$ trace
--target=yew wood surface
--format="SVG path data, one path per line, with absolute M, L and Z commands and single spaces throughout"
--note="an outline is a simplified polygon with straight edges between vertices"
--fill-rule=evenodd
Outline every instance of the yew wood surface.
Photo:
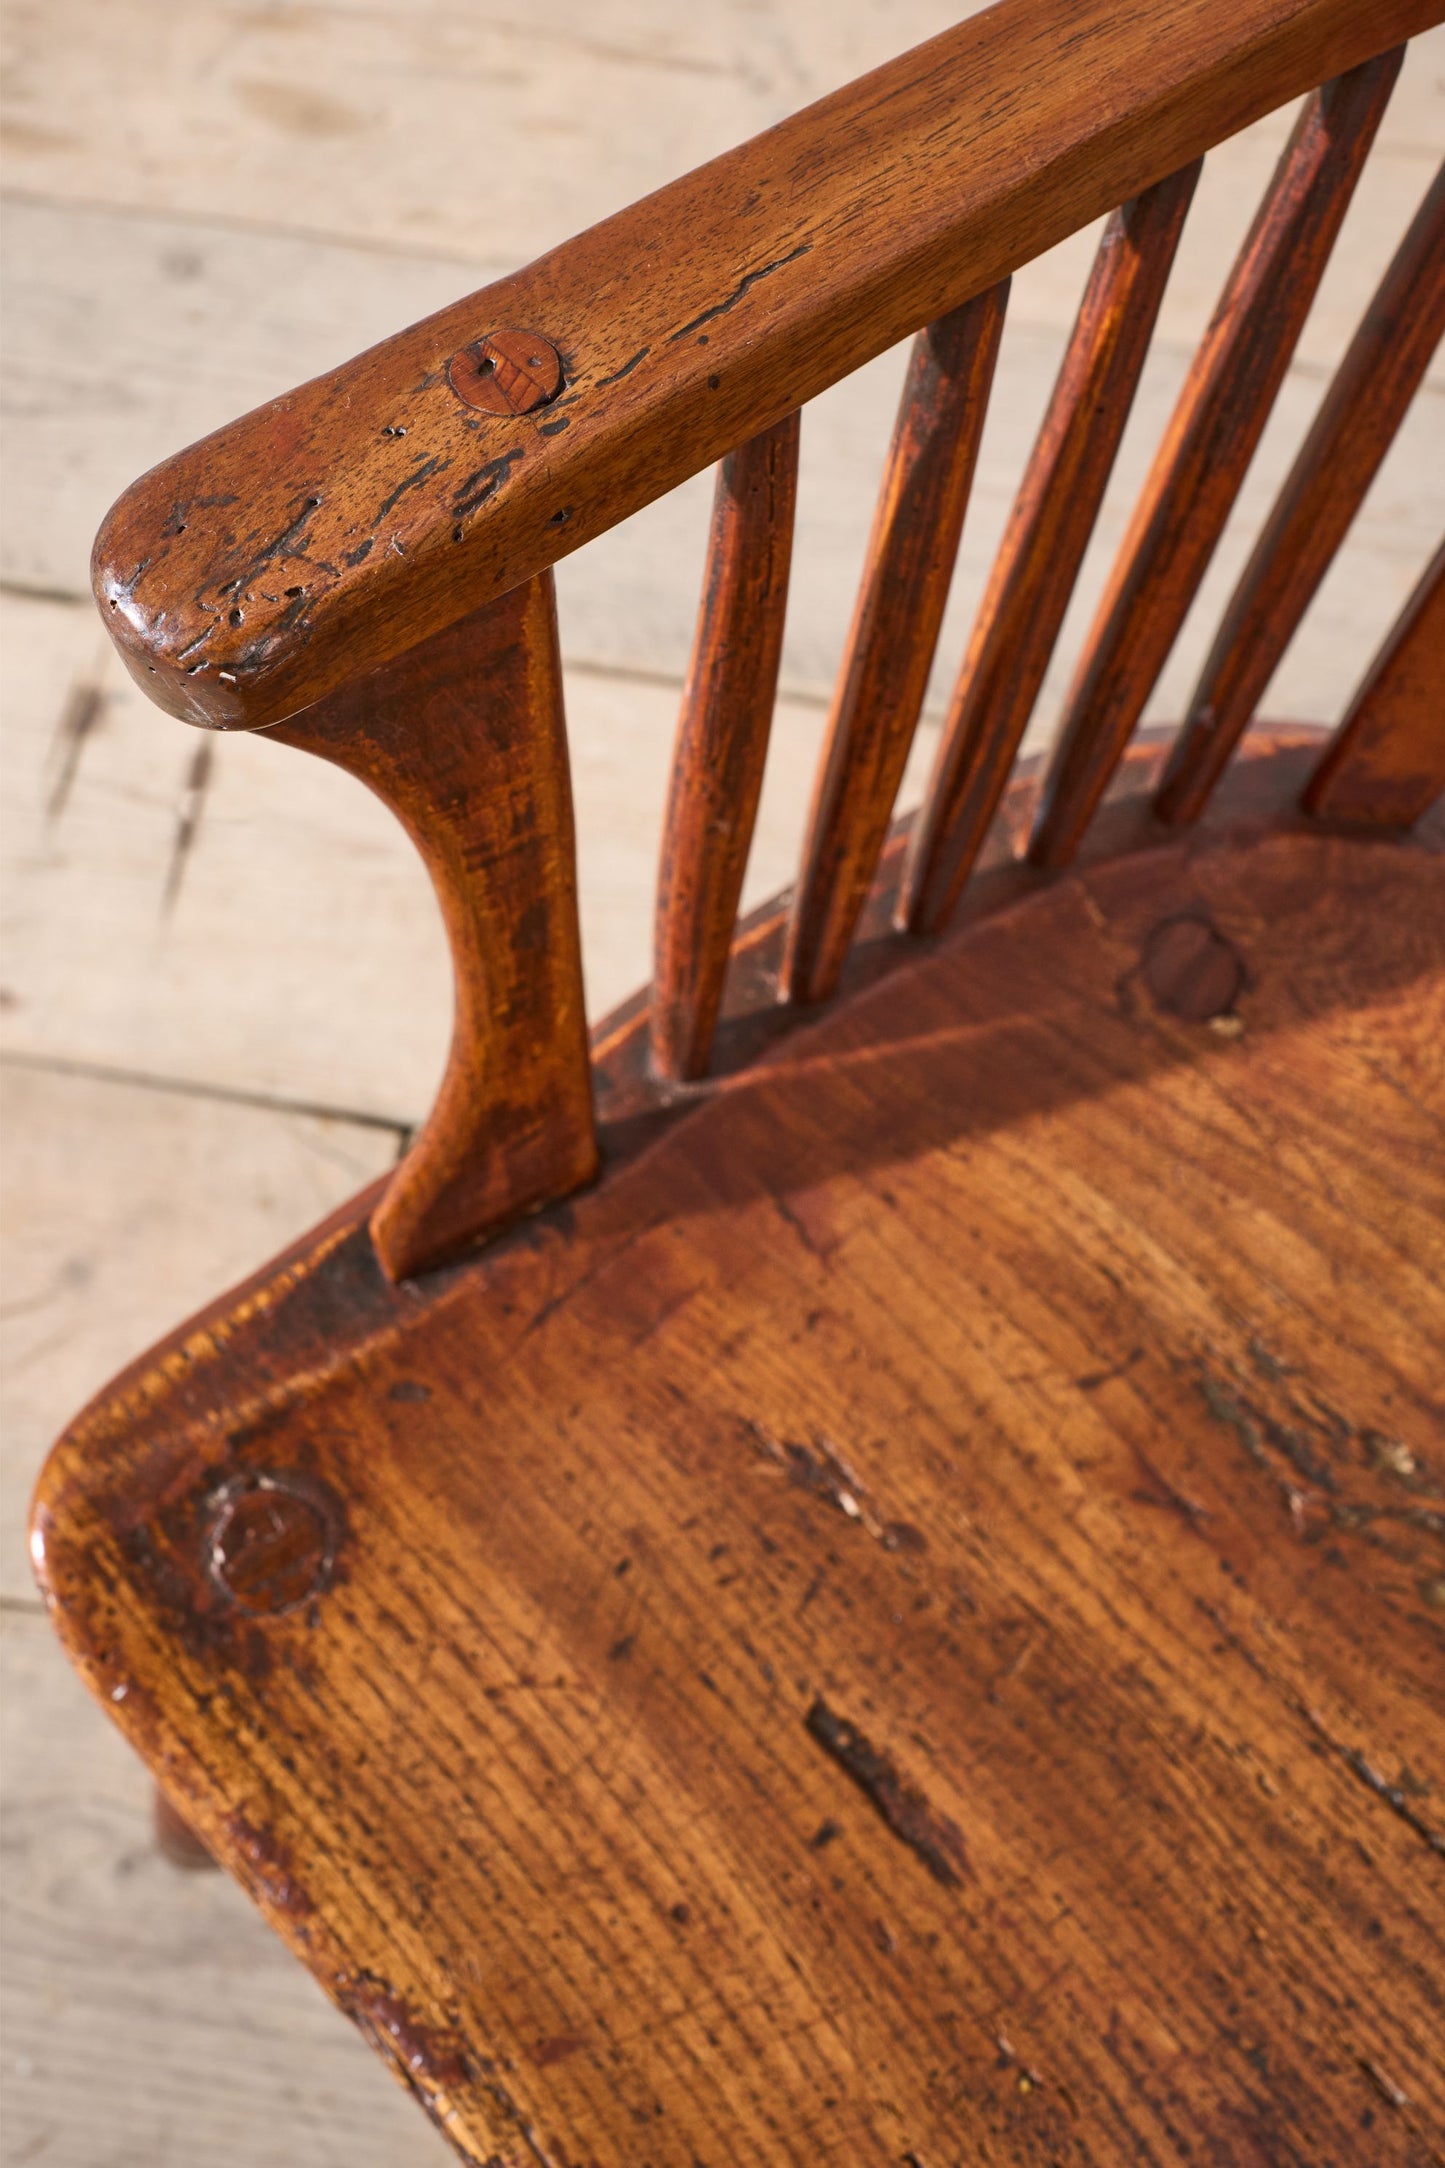
M 273 731 L 277 739 L 345 767 L 375 791 L 402 821 L 427 866 L 441 907 L 454 973 L 454 1026 L 448 1064 L 432 1111 L 377 1208 L 371 1227 L 379 1256 L 393 1278 L 426 1269 L 592 1177 L 597 1166 L 580 955 L 573 822 L 553 579 L 548 571 Z
M 62 1630 L 89 1683 L 213 1849 L 470 2160 L 496 2168 L 723 2168 L 735 2163 L 1429 2162 L 1445 2120 L 1437 2046 L 1445 1831 L 1438 1698 L 1445 1596 L 1440 1349 L 1445 1331 L 1445 865 L 1428 842 L 1319 833 L 1290 812 L 1319 739 L 1252 737 L 1202 825 L 1162 844 L 1137 790 L 1063 880 L 994 863 L 958 929 L 936 944 L 879 939 L 887 964 L 752 1065 L 692 1089 L 649 1145 L 618 1143 L 601 1183 L 460 1267 L 389 1286 L 367 1240 L 368 1195 L 122 1376 L 56 1449 L 37 1500 L 37 1551 Z M 781 938 L 780 909 L 743 942 Z
M 668 797 L 656 904 L 651 1049 L 657 1071 L 668 1078 L 691 1079 L 705 1073 L 722 994 L 762 784 L 777 688 L 792 555 L 801 419 L 796 412 L 722 461 L 717 477 L 703 598 L 682 701 Z
M 866 553 L 864 572 L 828 724 L 790 929 L 784 984 L 789 999 L 810 1004 L 834 992 L 881 851 L 927 689 L 986 419 L 1008 299 L 1006 280 L 920 334 L 911 357 Z
M 1442 542 L 1374 661 L 1306 791 L 1305 804 L 1314 815 L 1375 827 L 1409 827 L 1420 819 L 1445 789 L 1445 546 Z
M 902 920 L 917 932 L 937 932 L 956 905 L 1002 797 L 1060 630 L 1129 414 L 1200 167 L 1197 161 L 1117 210 L 1106 225 L 1044 423 L 1029 460 L 966 652 L 914 840 L 902 904 Z
M 1057 0 L 1004 0 L 498 281 L 168 459 L 123 496 L 104 525 L 92 562 L 98 599 L 130 669 L 161 704 L 190 719 L 230 728 L 275 722 L 531 575 L 801 406 L 827 386 L 1284 102 L 1438 21 L 1440 0 L 1181 0 L 1122 11 L 1117 0 L 1074 0 L 1062 35 Z M 482 415 L 457 395 L 447 376 L 452 360 L 483 337 L 540 333 L 562 358 L 563 390 L 525 414 Z
M 1307 100 L 1198 349 L 1135 509 L 1079 660 L 1060 726 L 1029 855 L 1039 867 L 1062 867 L 1077 848 L 1186 618 L 1258 444 L 1400 67 L 1403 54 L 1396 50 L 1324 85 Z
M 1161 783 L 1156 810 L 1168 821 L 1196 818 L 1256 708 L 1348 530 L 1445 333 L 1445 171 L 1443 167 L 1423 199 L 1345 355 L 1224 616 Z M 1445 715 L 1444 676 L 1436 688 L 1437 707 Z

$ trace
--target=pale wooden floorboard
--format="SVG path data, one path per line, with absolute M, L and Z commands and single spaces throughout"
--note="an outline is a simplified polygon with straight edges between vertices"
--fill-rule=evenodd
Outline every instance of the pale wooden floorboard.
M 959 0 L 731 0 L 687 10 L 670 0 L 537 0 L 525 10 L 444 0 L 110 0 L 13 0 L 5 19 L 4 539 L 4 635 L 3 1044 L 9 1050 L 0 1571 L 6 1692 L 6 2033 L 0 2155 L 8 2168 L 253 2168 L 417 2168 L 446 2156 L 438 2140 L 228 1886 L 165 1868 L 150 1845 L 148 1782 L 71 1676 L 28 1591 L 22 1504 L 49 1435 L 118 1364 L 381 1169 L 425 1106 L 446 1045 L 448 986 L 426 883 L 386 815 L 344 776 L 262 741 L 203 741 L 148 710 L 112 660 L 84 596 L 90 535 L 114 493 L 175 446 L 447 301 L 955 19 Z M 710 481 L 703 476 L 560 568 L 591 1011 L 602 1013 L 644 977 L 665 765 L 696 598 Z M 892 354 L 809 411 L 784 686 L 747 900 L 791 878 L 828 686 L 844 633 L 902 362 Z M 1365 299 L 1445 146 L 1445 29 L 1413 49 L 1234 522 L 1150 713 L 1177 716 L 1217 613 Z M 1270 697 L 1274 712 L 1332 719 L 1436 538 L 1445 469 L 1445 361 L 1435 371 Z M 1211 157 L 1164 307 L 1156 350 L 1032 735 L 1046 739 L 1086 619 L 1196 337 L 1289 125 L 1281 114 Z M 1084 232 L 1020 275 L 929 708 L 937 715 L 1057 363 L 1095 238 Z M 904 792 L 916 796 L 935 732 L 927 725 Z
M 70 201 L 123 202 L 451 254 L 529 257 L 974 9 L 945 0 L 849 0 L 827 7 L 717 0 L 709 7 L 678 7 L 673 0 L 549 0 L 457 6 L 454 0 L 365 0 L 342 7 L 264 0 L 199 0 L 174 11 L 162 0 L 15 0 L 9 11 L 12 183 Z
M 8 2168 L 326 2168 L 440 2168 L 455 2158 L 369 2049 L 273 1936 L 227 1877 L 171 1868 L 152 1843 L 150 1779 L 74 1677 L 44 1617 L 10 1610 L 0 1614 L 5 1780 L 3 2027 L 4 2108 L 0 2152 Z
M 34 1475 L 56 1431 L 136 1353 L 395 1162 L 399 1140 L 394 1130 L 13 1064 L 0 1068 L 0 1111 L 7 1142 L 0 1168 L 0 1204 L 7 1233 L 3 1301 L 0 1305 L 0 1595 L 11 1600 L 33 1594 L 24 1548 L 24 1518 Z
M 163 0 L 13 0 L 7 11 L 6 127 L 7 187 L 54 202 L 143 210 L 489 264 L 520 262 L 978 8 L 978 0 L 718 0 L 709 8 L 679 8 L 674 0 L 545 0 L 526 9 L 440 0 L 355 0 L 344 8 L 294 0 L 200 0 L 174 10 Z M 1206 307 L 1289 124 L 1283 113 L 1259 123 L 1215 157 L 1164 317 L 1165 336 L 1186 335 Z M 1383 124 L 1374 172 L 1362 185 L 1363 231 L 1402 227 L 1445 145 L 1439 77 L 1445 41 L 1438 30 L 1417 41 Z M 1337 351 L 1370 285 L 1370 260 L 1345 240 L 1302 351 L 1316 361 Z M 1087 253 L 1075 246 L 1030 275 L 1035 302 L 1060 322 L 1071 312 L 1073 275 Z
M 222 1876 L 178 1873 L 154 1849 L 149 1778 L 73 1675 L 35 1597 L 25 1557 L 24 1514 L 38 1462 L 58 1427 L 134 1352 L 387 1166 L 398 1143 L 393 1131 L 12 1065 L 0 1072 L 6 1262 L 0 1320 L 0 1644 L 4 1809 L 1 1992 L 4 2038 L 0 2159 L 55 2168 L 279 2168 L 423 2168 L 451 2157 L 362 2042 Z
M 449 1025 L 450 982 L 433 899 L 419 862 L 386 811 L 353 779 L 263 737 L 190 733 L 155 713 L 120 667 L 88 605 L 0 598 L 8 774 L 6 841 L 0 864 L 0 922 L 4 931 L 3 1046 L 25 1056 L 163 1077 L 414 1125 L 425 1112 L 444 1057 Z M 568 677 L 589 1009 L 602 1015 L 648 977 L 653 887 L 677 691 L 669 685 L 573 668 Z M 744 905 L 782 888 L 795 866 L 824 712 L 815 703 L 781 702 Z M 908 786 L 917 793 L 936 735 L 922 730 Z

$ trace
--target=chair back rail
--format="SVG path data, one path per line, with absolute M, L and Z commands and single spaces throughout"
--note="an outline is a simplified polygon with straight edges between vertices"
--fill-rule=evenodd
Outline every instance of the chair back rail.
M 1298 93 L 1307 101 L 1193 362 L 1078 665 L 1027 856 L 1041 873 L 1068 863 L 1109 784 L 1202 580 L 1271 409 L 1401 62 L 1400 40 L 1436 18 L 1439 0 L 1168 0 L 1163 14 L 1080 0 L 1061 38 L 1057 0 L 1007 0 L 505 280 L 180 454 L 122 498 L 96 544 L 96 593 L 126 662 L 163 706 L 213 727 L 255 727 L 351 769 L 391 804 L 418 844 L 440 897 L 457 974 L 455 1036 L 437 1104 L 371 1221 L 379 1260 L 394 1279 L 436 1266 L 591 1178 L 598 1164 L 584 1024 L 571 810 L 551 563 L 721 456 L 702 602 L 679 722 L 657 898 L 649 1058 L 663 1092 L 708 1073 L 774 708 L 790 575 L 801 405 L 898 338 L 917 333 L 824 746 L 782 967 L 782 998 L 806 1005 L 834 991 L 874 878 L 924 696 L 968 502 L 1013 271 L 1072 230 L 1114 209 L 969 642 L 900 890 L 899 930 L 933 934 L 949 921 L 1004 792 L 1090 539 L 1135 393 L 1204 153 L 1222 137 Z M 1158 804 L 1167 819 L 1196 818 L 1347 527 L 1422 375 L 1440 331 L 1442 188 L 1436 186 L 1384 278 L 1227 614 Z M 1379 825 L 1413 822 L 1440 786 L 1441 573 L 1436 559 L 1309 786 L 1310 812 Z

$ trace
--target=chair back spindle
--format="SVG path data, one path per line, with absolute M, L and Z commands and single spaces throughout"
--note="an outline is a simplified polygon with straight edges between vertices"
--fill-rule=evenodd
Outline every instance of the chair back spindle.
M 831 711 L 783 965 L 783 993 L 793 1002 L 818 1003 L 834 992 L 876 867 L 925 696 L 975 469 L 1007 305 L 1008 279 L 926 328 L 915 342 L 878 500 L 856 607 Z
M 1028 857 L 1037 868 L 1057 869 L 1072 858 L 1124 751 L 1198 590 L 1268 418 L 1401 64 L 1402 52 L 1396 48 L 1328 83 L 1307 100 L 1197 353 L 1131 521 L 1078 666 L 1045 783 Z
M 682 700 L 665 822 L 655 917 L 651 1055 L 655 1074 L 667 1081 L 693 1081 L 707 1070 L 761 788 L 781 657 L 795 513 L 800 417 L 796 411 L 728 456 L 718 471 L 701 610 Z
M 1424 198 L 1346 353 L 1222 620 L 1156 796 L 1155 811 L 1168 822 L 1197 820 L 1332 561 L 1407 411 L 1445 329 L 1445 172 L 1443 167 Z
M 1441 544 L 1386 640 L 1304 792 L 1303 810 L 1315 816 L 1367 827 L 1412 828 L 1445 790 L 1445 543 Z
M 1106 226 L 1053 394 L 992 570 L 946 719 L 932 778 L 913 833 L 899 911 L 899 926 L 917 934 L 936 933 L 952 914 L 1000 801 L 1055 645 L 1131 407 L 1202 161 L 1195 161 L 1114 212 Z

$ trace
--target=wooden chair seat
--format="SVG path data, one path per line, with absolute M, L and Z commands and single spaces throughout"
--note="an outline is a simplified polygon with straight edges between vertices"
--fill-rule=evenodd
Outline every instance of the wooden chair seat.
M 630 1024 L 602 1034 L 603 1180 L 461 1266 L 394 1287 L 379 1271 L 359 1205 L 161 1347 L 84 1415 L 51 1460 L 37 1516 L 45 1576 L 71 1649 L 207 1843 L 470 2159 L 496 2168 L 1067 2161 L 1423 2161 L 1445 2111 L 1438 2058 L 1439 1913 L 1425 1899 L 1445 1849 L 1445 1809 L 1416 1778 L 1437 1722 L 1443 1579 L 1439 1436 L 1445 1316 L 1445 864 L 1427 821 L 1411 840 L 1324 833 L 1291 812 L 1318 741 L 1257 732 L 1200 826 L 1166 841 L 1140 808 L 1160 754 L 1136 747 L 1074 872 L 1026 893 L 999 843 L 961 924 L 925 945 L 885 935 L 888 878 L 838 1004 L 743 1065 L 782 930 L 774 909 L 741 936 L 718 1074 L 642 1124 L 627 1118 Z

